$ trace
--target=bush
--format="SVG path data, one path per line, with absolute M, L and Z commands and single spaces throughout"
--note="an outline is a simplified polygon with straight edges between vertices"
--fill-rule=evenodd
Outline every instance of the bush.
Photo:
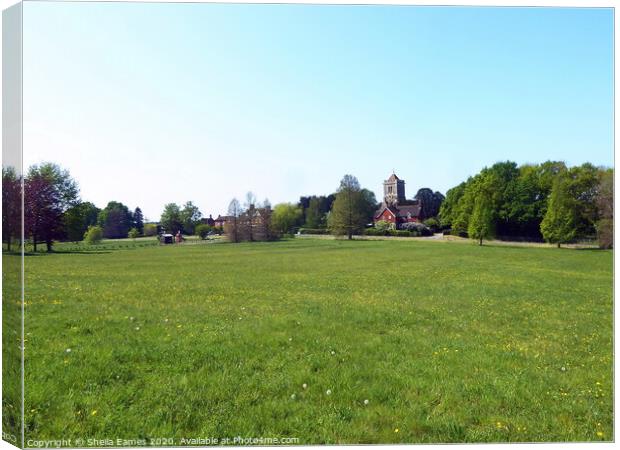
M 89 226 L 84 236 L 84 240 L 86 244 L 91 245 L 100 243 L 103 237 L 103 229 L 98 226 Z
M 195 234 L 199 236 L 202 240 L 206 239 L 210 232 L 215 232 L 214 227 L 210 226 L 206 224 L 200 224 L 195 227 Z
M 131 228 L 128 233 L 128 237 L 132 239 L 136 239 L 140 234 L 137 228 Z
M 386 221 L 377 221 L 375 224 L 375 229 L 379 232 L 384 233 L 389 230 L 393 230 L 395 228 L 393 223 Z
M 307 228 L 299 228 L 299 234 L 317 234 L 321 235 L 328 234 L 328 230 L 327 229 Z
M 427 226 L 422 223 L 414 222 L 410 222 L 402 224 L 401 229 L 402 230 L 410 231 L 415 233 L 415 236 L 432 236 L 433 234 L 431 230 Z
M 424 225 L 430 229 L 433 233 L 439 232 L 441 228 L 441 226 L 439 222 L 436 218 L 430 218 L 425 221 L 424 220 Z
M 143 231 L 145 236 L 156 236 L 158 233 L 157 225 L 155 224 L 145 224 L 144 227 L 144 231 Z

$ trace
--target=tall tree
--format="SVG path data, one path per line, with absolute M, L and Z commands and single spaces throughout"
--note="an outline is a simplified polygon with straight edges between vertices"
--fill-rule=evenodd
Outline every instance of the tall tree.
M 11 252 L 11 244 L 14 239 L 21 239 L 21 221 L 22 201 L 21 180 L 16 174 L 13 168 L 2 168 L 2 231 L 3 239 L 7 244 L 7 250 Z
M 96 225 L 98 216 L 100 210 L 93 204 L 89 202 L 81 202 L 71 207 L 64 213 L 63 218 L 65 232 L 65 236 L 69 241 L 77 242 L 82 240 L 89 226 Z
M 436 217 L 439 213 L 441 205 L 445 198 L 439 191 L 434 192 L 431 188 L 420 188 L 414 198 L 420 202 L 421 207 L 421 211 L 420 215 L 423 220 Z
M 24 189 L 24 211 L 25 233 L 32 241 L 34 250 L 36 253 L 38 242 L 44 241 L 47 246 L 47 250 L 51 252 L 53 240 L 59 237 L 62 233 L 62 215 L 61 200 L 59 196 L 59 192 L 55 189 L 51 181 L 39 174 L 35 173 L 28 176 L 25 182 Z
M 286 234 L 291 233 L 292 229 L 300 223 L 302 219 L 302 211 L 300 207 L 291 203 L 281 203 L 274 206 L 273 212 L 271 216 L 271 221 L 274 231 L 280 234 Z
M 141 236 L 144 232 L 144 217 L 141 208 L 137 207 L 136 207 L 133 214 L 133 227 L 135 227 L 138 231 Z
M 202 214 L 197 206 L 196 206 L 189 200 L 183 207 L 180 211 L 180 217 L 182 225 L 183 232 L 190 235 L 194 234 L 195 227 L 200 223 L 200 219 L 202 218 Z
M 312 197 L 309 201 L 308 207 L 306 208 L 305 215 L 305 226 L 309 228 L 319 228 L 321 219 L 320 206 L 320 200 L 316 197 Z
M 613 193 L 614 173 L 614 169 L 601 170 L 596 203 L 599 219 L 596 228 L 600 248 L 608 249 L 613 247 Z
M 482 182 L 478 187 L 474 202 L 473 210 L 468 225 L 468 234 L 470 238 L 479 240 L 479 245 L 482 245 L 484 239 L 488 239 L 493 235 L 494 225 L 493 215 L 494 211 L 492 200 L 492 193 L 489 186 Z
M 127 238 L 129 229 L 131 228 L 132 220 L 131 213 L 127 206 L 119 202 L 114 201 L 110 201 L 103 210 L 102 209 L 98 216 L 98 224 L 103 230 L 103 234 L 105 238 L 115 239 L 118 238 Z
M 345 175 L 341 181 L 329 217 L 329 227 L 334 234 L 341 235 L 347 235 L 348 239 L 352 239 L 353 234 L 363 229 L 367 221 L 367 211 L 370 209 L 369 204 L 369 199 L 362 194 L 362 190 L 356 177 L 349 175 Z
M 161 225 L 167 234 L 168 233 L 175 234 L 183 230 L 183 218 L 181 212 L 181 208 L 175 203 L 169 203 L 164 206 L 164 210 L 162 213 L 160 221 Z
M 576 228 L 577 216 L 575 199 L 571 197 L 570 188 L 570 181 L 565 170 L 556 176 L 551 192 L 546 213 L 541 225 L 541 231 L 544 238 L 547 242 L 556 243 L 559 248 L 562 243 L 568 243 L 576 237 Z

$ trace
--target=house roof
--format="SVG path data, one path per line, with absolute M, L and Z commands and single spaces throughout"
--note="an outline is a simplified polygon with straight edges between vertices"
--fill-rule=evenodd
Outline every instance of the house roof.
M 419 217 L 421 209 L 421 205 L 419 204 L 402 205 L 394 206 L 388 206 L 382 205 L 375 213 L 374 217 L 377 218 L 381 216 L 386 209 L 392 213 L 396 217 L 401 217 L 406 218 L 410 212 L 412 217 Z
M 410 213 L 412 217 L 417 217 L 420 215 L 421 205 L 419 204 L 415 204 L 411 205 L 406 205 L 398 206 L 398 216 L 401 217 L 406 217 Z

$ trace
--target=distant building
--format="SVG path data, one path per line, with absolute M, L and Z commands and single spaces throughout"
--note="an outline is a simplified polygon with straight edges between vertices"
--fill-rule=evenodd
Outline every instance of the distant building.
M 203 218 L 201 219 L 201 223 L 207 225 L 214 227 L 217 225 L 215 225 L 215 221 L 212 217 L 210 214 L 208 218 Z
M 384 198 L 380 207 L 375 213 L 374 218 L 374 222 L 383 221 L 390 222 L 398 229 L 404 223 L 420 221 L 421 205 L 418 200 L 407 200 L 405 194 L 405 181 L 398 178 L 394 172 L 388 179 L 384 181 Z
M 224 226 L 229 219 L 229 216 L 224 216 L 218 215 L 218 216 L 214 221 L 214 225 L 215 227 L 224 228 Z

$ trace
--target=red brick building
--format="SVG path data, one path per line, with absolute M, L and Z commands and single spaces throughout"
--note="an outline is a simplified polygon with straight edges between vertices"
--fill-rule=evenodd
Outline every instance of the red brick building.
M 375 213 L 373 222 L 384 221 L 392 223 L 396 229 L 401 228 L 402 223 L 417 222 L 421 222 L 421 205 L 419 201 L 415 200 L 407 200 L 405 194 L 405 181 L 400 179 L 393 173 L 388 179 L 384 181 L 384 200 L 380 207 Z

